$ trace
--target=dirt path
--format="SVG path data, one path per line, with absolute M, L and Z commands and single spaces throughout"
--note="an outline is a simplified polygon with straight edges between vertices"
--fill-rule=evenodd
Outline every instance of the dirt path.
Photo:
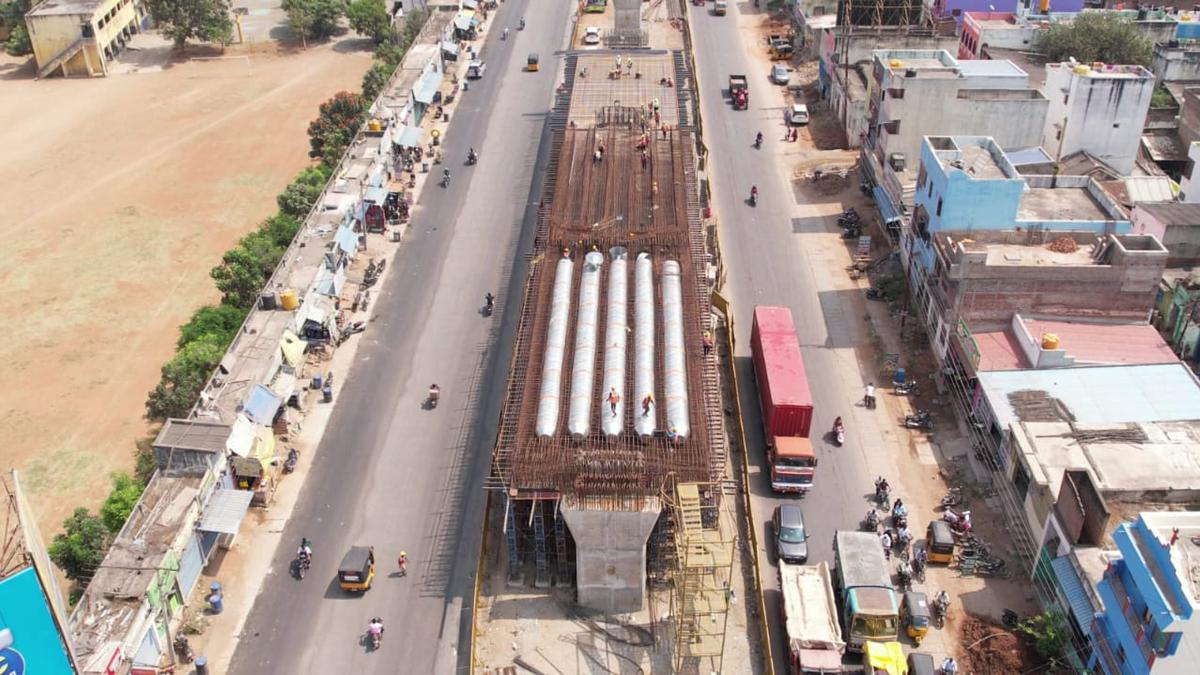
M 130 468 L 136 441 L 148 436 L 142 405 L 164 362 L 172 355 L 178 327 L 197 306 L 218 298 L 207 272 L 229 246 L 276 210 L 275 196 L 308 161 L 305 130 L 319 103 L 340 89 L 357 90 L 370 60 L 369 53 L 346 49 L 345 40 L 289 55 L 261 54 L 174 64 L 164 70 L 92 80 L 1 80 L 0 141 L 8 160 L 0 167 L 0 282 L 7 291 L 0 300 L 0 314 L 10 318 L 7 338 L 0 346 L 0 360 L 7 365 L 5 386 L 0 393 L 0 465 L 19 468 L 44 534 L 49 538 L 75 506 L 95 506 L 107 493 L 108 473 Z

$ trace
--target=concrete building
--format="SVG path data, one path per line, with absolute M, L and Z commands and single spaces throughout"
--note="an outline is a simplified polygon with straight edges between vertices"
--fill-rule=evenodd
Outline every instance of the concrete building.
M 1175 349 L 1183 359 L 1200 364 L 1200 310 L 1200 265 L 1190 265 L 1165 269 L 1160 285 L 1156 307 L 1156 324 L 1164 337 Z
M 44 0 L 26 13 L 25 20 L 38 69 L 38 77 L 60 74 L 66 77 L 77 76 L 95 76 L 107 74 L 107 63 L 121 51 L 132 35 L 140 31 L 149 18 L 140 0 Z
M 1186 203 L 1200 203 L 1200 175 L 1195 175 L 1195 167 L 1200 161 L 1200 142 L 1193 141 L 1188 145 L 1187 154 L 1187 164 L 1185 169 L 1181 174 L 1180 178 L 1179 201 Z
M 818 85 L 824 95 L 828 95 L 833 71 L 837 68 L 852 67 L 856 64 L 865 63 L 870 64 L 877 50 L 902 50 L 925 51 L 954 50 L 958 38 L 937 34 L 927 26 L 901 26 L 857 27 L 835 26 L 831 20 L 827 25 L 814 32 L 815 53 L 819 60 Z
M 868 178 L 884 189 L 894 211 L 912 206 L 917 164 L 923 137 L 932 134 L 991 134 L 1002 149 L 1037 147 L 1049 103 L 1041 93 L 1030 86 L 1027 74 L 1008 61 L 958 61 L 945 51 L 878 50 L 874 55 L 872 75 L 869 84 L 871 117 L 864 146 L 863 161 Z
M 1170 82 L 1195 82 L 1200 81 L 1200 45 L 1190 41 L 1168 40 L 1154 45 L 1153 57 L 1151 69 L 1158 84 L 1163 84 Z
M 1112 534 L 1119 554 L 1110 558 L 1097 589 L 1105 609 L 1096 615 L 1092 628 L 1095 648 L 1090 667 L 1105 675 L 1144 674 L 1169 675 L 1194 673 L 1200 660 L 1200 618 L 1194 614 L 1200 605 L 1200 547 L 1195 543 L 1200 536 L 1200 512 L 1142 512 L 1135 522 L 1121 523 Z
M 1134 233 L 1154 235 L 1169 251 L 1168 265 L 1173 266 L 1200 263 L 1200 204 L 1176 203 L 1165 203 L 1161 204 L 1142 204 L 1135 207 L 1131 215 Z
M 1056 0 L 1052 3 L 1048 0 L 1019 0 L 1016 4 L 1015 11 L 1007 12 L 1002 9 L 998 12 L 996 3 L 986 0 L 933 0 L 931 10 L 934 17 L 954 17 L 960 25 L 965 27 L 966 17 L 970 14 L 990 13 L 995 14 L 1007 13 L 1021 19 L 1023 23 L 1035 24 L 1049 16 L 1056 15 L 1072 16 L 1085 8 L 1085 0 Z
M 1099 64 L 1095 67 L 1075 63 L 1048 63 L 1044 89 L 1050 104 L 1041 141 L 1042 147 L 1056 159 L 1083 149 L 1126 176 L 1133 170 L 1145 120 L 1155 84 L 1153 75 L 1145 67 Z

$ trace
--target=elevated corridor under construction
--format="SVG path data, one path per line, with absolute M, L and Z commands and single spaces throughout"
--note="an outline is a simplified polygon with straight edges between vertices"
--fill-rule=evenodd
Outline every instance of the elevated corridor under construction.
M 687 70 L 680 52 L 641 51 L 568 54 L 565 79 L 551 119 L 553 145 L 494 461 L 494 476 L 505 489 L 504 526 L 509 582 L 532 577 L 535 585 L 575 585 L 580 604 L 610 613 L 642 610 L 646 601 L 646 541 L 655 527 L 666 527 L 662 496 L 672 494 L 677 483 L 718 481 L 724 470 L 726 454 L 722 404 L 715 352 L 704 346 L 712 327 L 705 235 L 700 222 Z M 707 490 L 703 499 L 720 499 L 716 491 Z

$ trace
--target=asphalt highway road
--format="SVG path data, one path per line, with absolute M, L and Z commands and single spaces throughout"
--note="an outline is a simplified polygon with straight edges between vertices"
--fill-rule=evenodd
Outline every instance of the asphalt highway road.
M 712 185 L 728 281 L 726 291 L 733 304 L 737 346 L 735 354 L 751 466 L 750 487 L 760 549 L 764 590 L 777 672 L 785 672 L 782 647 L 785 643 L 780 617 L 780 597 L 769 523 L 775 505 L 794 501 L 802 506 L 810 536 L 810 562 L 831 561 L 833 534 L 840 529 L 855 529 L 870 505 L 867 500 L 875 474 L 895 475 L 884 434 L 891 423 L 882 404 L 870 412 L 860 404 L 865 382 L 859 374 L 854 345 L 864 341 L 858 319 L 864 312 L 860 290 L 832 290 L 831 275 L 846 274 L 832 254 L 840 240 L 834 216 L 819 216 L 788 180 L 792 170 L 777 157 L 784 149 L 784 110 L 790 102 L 783 88 L 768 82 L 769 64 L 757 54 L 765 51 L 756 32 L 738 27 L 738 12 L 756 12 L 749 3 L 731 3 L 729 16 L 712 16 L 710 7 L 689 5 L 700 89 L 705 142 L 710 150 Z M 749 349 L 753 307 L 764 304 L 789 306 L 795 319 L 815 406 L 811 433 L 819 462 L 813 491 L 801 499 L 776 496 L 770 490 L 761 419 Z M 749 110 L 733 111 L 726 94 L 729 74 L 747 74 L 750 84 Z M 839 414 L 848 427 L 844 447 L 834 448 L 826 435 Z M 759 186 L 759 204 L 752 208 L 747 202 L 752 185 Z M 752 148 L 756 132 L 763 132 L 765 140 L 762 150 Z
M 414 215 L 414 219 L 374 303 L 377 318 L 366 331 L 350 375 L 335 391 L 335 408 L 295 510 L 244 629 L 230 669 L 234 673 L 388 672 L 441 673 L 467 664 L 466 640 L 457 654 L 453 643 L 468 632 L 484 496 L 481 486 L 487 474 L 525 272 L 520 252 L 529 248 L 532 185 L 541 185 L 544 124 L 561 64 L 555 54 L 565 43 L 571 4 L 553 0 L 509 0 L 492 17 L 495 24 L 480 53 L 489 66 L 483 79 L 472 83 L 452 117 L 443 152 L 453 178 L 448 188 L 427 184 Z M 351 545 L 374 545 L 378 568 L 374 586 L 362 596 L 349 596 L 337 586 L 336 568 Z M 303 536 L 313 539 L 314 564 L 303 582 L 291 577 L 288 567 Z M 385 634 L 380 652 L 368 654 L 363 637 L 371 616 L 384 618 Z M 435 381 L 442 387 L 441 403 L 433 411 L 425 408 L 428 386 Z M 490 290 L 499 297 L 495 316 L 482 317 L 483 295 Z M 523 72 L 527 53 L 540 52 L 542 71 Z M 402 549 L 409 555 L 408 577 L 396 576 L 396 558 Z M 469 146 L 480 152 L 477 166 L 464 166 Z M 516 29 L 522 14 L 529 23 L 524 32 Z M 512 26 L 508 41 L 499 36 L 504 26 Z

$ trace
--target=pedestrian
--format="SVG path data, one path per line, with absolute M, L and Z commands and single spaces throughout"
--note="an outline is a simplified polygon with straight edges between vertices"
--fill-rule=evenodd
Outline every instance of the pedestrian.
M 648 163 L 648 156 L 644 148 L 640 155 L 641 167 L 646 170 Z
M 663 139 L 667 138 L 668 130 L 668 125 L 664 123 L 663 123 L 661 127 L 661 131 Z
M 609 394 L 606 399 L 610 406 L 612 417 L 617 417 L 618 412 L 617 411 L 621 398 L 615 387 L 612 387 Z
M 398 558 L 398 564 L 399 572 L 401 576 L 407 576 L 407 557 L 406 552 L 402 551 Z
M 648 417 L 650 413 L 651 408 L 654 403 L 654 398 L 653 393 L 649 393 L 642 399 L 642 417 Z
M 711 332 L 706 330 L 703 335 L 702 341 L 703 347 L 703 352 L 704 356 L 708 356 L 711 352 L 714 344 Z
M 602 161 L 602 153 L 598 148 L 593 155 L 593 163 L 598 163 Z

